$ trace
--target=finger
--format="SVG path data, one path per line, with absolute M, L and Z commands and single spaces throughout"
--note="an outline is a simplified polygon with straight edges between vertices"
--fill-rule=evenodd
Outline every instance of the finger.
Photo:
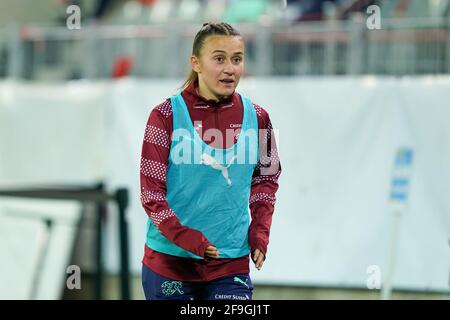
M 219 253 L 217 249 L 215 248 L 213 249 L 207 249 L 206 248 L 205 253 L 208 257 L 215 258 L 219 258 Z
M 264 262 L 264 255 L 262 254 L 260 254 L 255 264 L 255 265 L 258 269 L 259 270 L 262 266 Z
M 255 261 L 254 259 L 255 266 L 259 271 L 262 266 L 264 261 L 264 255 L 261 251 L 257 250 L 257 253 L 255 249 Z
M 219 251 L 216 249 L 218 248 L 213 247 L 209 247 L 204 251 L 206 252 L 210 252 L 211 253 Z
M 254 253 L 253 260 L 255 262 L 256 264 L 256 262 L 260 256 L 261 255 L 261 251 L 260 253 L 259 249 L 256 249 Z
M 260 253 L 259 249 L 255 249 L 253 256 L 253 262 L 256 262 L 258 257 Z
M 219 254 L 216 250 L 215 252 L 206 252 L 207 255 L 212 256 L 219 256 Z

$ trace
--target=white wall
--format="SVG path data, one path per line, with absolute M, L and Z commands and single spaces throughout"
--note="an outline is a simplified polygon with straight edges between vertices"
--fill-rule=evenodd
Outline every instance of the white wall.
M 281 161 L 283 169 L 267 259 L 263 269 L 259 272 L 252 267 L 252 275 L 256 283 L 346 286 L 366 287 L 368 265 L 378 265 L 385 272 L 391 214 L 388 201 L 392 164 L 397 147 L 407 145 L 414 148 L 415 155 L 409 205 L 401 220 L 394 285 L 402 288 L 449 291 L 450 254 L 448 244 L 450 233 L 450 199 L 446 197 L 450 179 L 450 110 L 447 105 L 450 95 L 450 78 L 372 78 L 346 78 L 275 78 L 242 80 L 239 90 L 268 111 L 278 134 Z M 145 124 L 152 108 L 175 92 L 182 80 L 139 80 L 127 79 L 118 82 L 104 83 L 73 82 L 62 85 L 42 85 L 0 82 L 0 185 L 5 186 L 41 183 L 93 183 L 104 176 L 110 190 L 127 185 L 131 193 L 129 212 L 132 271 L 139 273 L 145 238 L 146 215 L 139 202 L 139 160 Z M 108 221 L 106 265 L 110 272 L 118 271 L 118 248 L 116 214 L 113 207 Z

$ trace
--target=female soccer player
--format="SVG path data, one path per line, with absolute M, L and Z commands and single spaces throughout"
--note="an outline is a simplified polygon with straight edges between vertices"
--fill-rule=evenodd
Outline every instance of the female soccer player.
M 190 59 L 192 70 L 180 93 L 166 100 L 151 111 L 147 124 L 143 143 L 140 169 L 141 187 L 141 202 L 148 216 L 146 244 L 142 272 L 142 282 L 146 299 L 220 300 L 251 299 L 253 287 L 249 274 L 249 255 L 259 271 L 262 266 L 266 256 L 276 192 L 281 169 L 269 115 L 264 109 L 239 94 L 235 90 L 243 73 L 245 50 L 243 38 L 236 29 L 226 23 L 205 23 L 194 39 L 192 55 Z

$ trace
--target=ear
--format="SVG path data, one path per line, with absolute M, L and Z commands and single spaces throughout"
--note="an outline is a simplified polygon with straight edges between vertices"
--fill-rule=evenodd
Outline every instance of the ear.
M 194 55 L 192 55 L 190 59 L 191 66 L 194 71 L 198 73 L 201 73 L 200 62 L 198 58 Z

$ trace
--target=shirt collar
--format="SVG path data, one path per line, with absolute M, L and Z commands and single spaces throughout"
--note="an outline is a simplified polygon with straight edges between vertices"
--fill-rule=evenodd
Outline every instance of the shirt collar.
M 237 93 L 233 92 L 230 96 L 226 97 L 219 101 L 209 100 L 199 95 L 197 91 L 198 87 L 198 79 L 191 82 L 188 87 L 184 90 L 186 94 L 188 94 L 190 98 L 193 102 L 193 108 L 208 108 L 213 107 L 215 108 L 220 107 L 224 108 L 233 106 L 233 96 Z

